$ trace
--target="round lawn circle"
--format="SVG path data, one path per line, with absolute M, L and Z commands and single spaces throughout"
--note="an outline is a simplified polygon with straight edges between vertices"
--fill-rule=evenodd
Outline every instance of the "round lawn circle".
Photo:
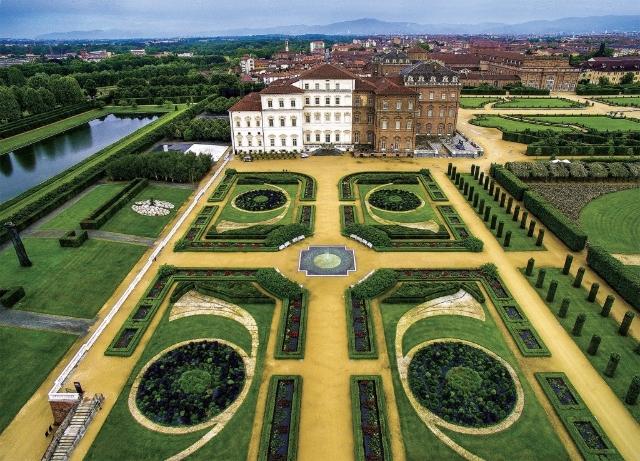
M 414 210 L 421 206 L 422 201 L 415 193 L 401 189 L 380 189 L 372 192 L 368 197 L 368 201 L 373 207 L 387 211 L 409 211 Z
M 515 408 L 517 398 L 517 389 L 509 370 L 498 360 L 480 349 L 460 342 L 437 342 L 425 346 L 416 352 L 409 365 L 407 379 L 411 391 L 419 403 L 447 422 L 468 427 L 483 427 L 495 425 L 509 416 Z
M 331 253 L 323 253 L 314 257 L 313 262 L 317 266 L 323 269 L 332 269 L 339 266 L 343 260 L 338 255 Z
M 244 211 L 257 212 L 274 210 L 285 205 L 287 201 L 287 196 L 282 191 L 270 189 L 258 189 L 242 193 L 237 196 L 234 201 L 236 207 Z
M 244 362 L 240 354 L 231 347 L 216 341 L 207 340 L 189 343 L 171 350 L 159 358 L 148 367 L 141 379 L 136 394 L 136 404 L 141 413 L 155 423 L 170 426 L 192 426 L 206 421 L 219 414 L 235 401 L 241 393 L 246 377 Z

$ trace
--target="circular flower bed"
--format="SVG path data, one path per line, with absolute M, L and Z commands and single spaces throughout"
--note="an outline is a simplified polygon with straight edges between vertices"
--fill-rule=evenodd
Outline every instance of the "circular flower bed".
M 167 352 L 150 366 L 143 375 L 136 396 L 136 404 L 143 414 L 156 423 L 173 426 L 191 426 L 210 419 L 223 411 L 238 397 L 243 387 L 245 378 L 245 370 L 242 358 L 233 348 L 215 341 L 202 341 L 190 343 Z
M 235 198 L 235 206 L 242 210 L 256 212 L 273 210 L 281 207 L 286 204 L 287 198 L 285 194 L 279 190 L 263 189 L 259 189 L 246 192 L 239 195 Z
M 459 342 L 443 342 L 428 345 L 418 351 L 412 359 L 408 369 L 408 381 L 410 389 L 418 401 L 429 410 L 447 422 L 470 427 L 481 427 L 494 425 L 507 417 L 515 407 L 517 396 L 515 384 L 509 372 L 503 364 L 480 349 Z
M 377 208 L 388 211 L 409 211 L 418 208 L 422 203 L 421 199 L 415 194 L 409 191 L 401 189 L 381 189 L 373 192 L 369 195 L 368 200 L 371 205 Z
M 165 216 L 169 214 L 174 205 L 169 202 L 151 199 L 147 200 L 135 202 L 132 208 L 135 212 L 141 215 L 148 216 Z

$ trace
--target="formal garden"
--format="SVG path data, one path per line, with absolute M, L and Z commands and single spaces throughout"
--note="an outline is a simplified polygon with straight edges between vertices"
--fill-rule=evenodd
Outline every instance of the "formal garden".
M 185 269 L 163 266 L 145 295 L 114 339 L 106 354 L 117 356 L 129 356 L 135 351 L 141 336 L 155 315 L 162 316 L 116 403 L 87 455 L 87 459 L 112 459 L 116 456 L 139 459 L 152 459 L 191 455 L 198 458 L 221 459 L 246 459 L 271 323 L 278 322 L 277 359 L 303 358 L 306 309 L 306 292 L 272 269 Z M 280 379 L 273 386 L 268 399 L 272 406 L 269 414 L 283 439 L 277 443 L 267 436 L 261 449 L 265 459 L 287 459 L 288 445 L 295 451 L 301 383 L 292 377 L 290 389 L 288 380 Z M 274 299 L 282 300 L 281 318 L 274 318 Z M 265 425 L 264 431 L 271 433 L 270 425 Z M 279 457 L 284 445 L 285 458 Z
M 621 97 L 611 97 L 591 98 L 595 101 L 603 103 L 609 105 L 613 106 L 626 107 L 640 107 L 640 96 L 625 96 Z
M 360 326 L 368 324 L 363 315 L 373 315 L 372 309 L 379 309 L 382 318 L 384 338 L 391 365 L 395 397 L 398 408 L 406 458 L 417 459 L 427 453 L 442 460 L 457 456 L 507 459 L 515 457 L 558 459 L 568 458 L 564 448 L 551 427 L 544 411 L 494 319 L 493 310 L 508 329 L 523 356 L 545 356 L 548 351 L 527 319 L 502 282 L 494 267 L 488 265 L 480 268 L 467 270 L 383 269 L 355 285 L 348 293 L 352 300 L 362 301 L 365 307 L 357 311 L 358 302 L 350 305 L 354 315 L 349 318 L 349 328 L 355 329 L 353 339 L 362 338 Z M 351 342 L 352 352 L 357 354 L 360 342 Z
M 340 208 L 341 215 L 342 233 L 378 251 L 482 251 L 482 242 L 471 235 L 469 230 L 453 206 L 447 203 L 448 199 L 428 170 L 421 170 L 417 172 L 397 172 L 389 173 L 379 172 L 357 173 L 343 177 L 339 183 L 340 200 L 344 202 L 354 202 L 354 204 L 342 204 Z
M 547 97 L 517 97 L 513 98 L 508 98 L 493 105 L 493 108 L 498 109 L 569 109 L 586 107 L 586 104 L 580 103 L 576 101 L 565 98 Z
M 175 247 L 176 251 L 277 251 L 312 234 L 314 225 L 316 185 L 312 177 L 304 174 L 287 172 L 271 172 L 239 173 L 231 169 L 227 169 L 224 177 L 185 234 Z
M 465 96 L 460 98 L 460 107 L 464 109 L 477 109 L 484 108 L 488 104 L 497 102 L 502 100 L 500 98 L 490 97 L 479 97 Z

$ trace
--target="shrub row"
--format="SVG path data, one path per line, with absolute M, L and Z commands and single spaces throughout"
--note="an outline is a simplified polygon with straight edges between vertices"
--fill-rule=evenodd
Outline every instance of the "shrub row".
M 73 105 L 59 108 L 43 113 L 20 119 L 10 123 L 5 124 L 0 127 L 0 139 L 9 137 L 67 118 L 92 109 L 97 106 L 95 102 L 83 102 Z
M 114 180 L 128 180 L 141 177 L 153 180 L 168 182 L 187 183 L 195 183 L 207 174 L 211 168 L 213 162 L 210 155 L 176 152 L 151 152 L 124 156 L 111 162 L 107 169 L 108 176 Z
M 602 247 L 595 245 L 590 245 L 587 254 L 587 262 L 592 269 L 597 273 L 613 288 L 631 305 L 640 311 L 640 277 L 610 254 Z
M 376 247 L 387 247 L 391 246 L 391 240 L 388 234 L 383 231 L 372 226 L 354 223 L 345 226 L 344 231 L 346 235 L 356 235 L 364 239 L 372 244 Z
M 283 226 L 281 225 L 255 225 L 250 227 L 239 229 L 230 230 L 218 233 L 214 226 L 206 235 L 205 239 L 264 239 L 268 234 Z
M 524 192 L 524 205 L 532 213 L 573 251 L 580 251 L 585 247 L 587 238 L 586 234 L 553 205 L 536 192 L 529 190 Z
M 267 291 L 280 298 L 291 298 L 302 294 L 302 289 L 299 285 L 283 276 L 281 273 L 272 268 L 263 268 L 256 271 L 256 281 Z
M 507 162 L 506 169 L 496 168 L 495 178 L 506 188 L 508 187 L 498 178 L 499 174 L 510 176 L 526 188 L 526 184 L 520 179 L 546 180 L 563 179 L 588 180 L 614 179 L 625 180 L 637 180 L 640 176 L 640 162 L 588 162 L 574 161 L 570 163 L 534 162 Z
M 397 271 L 390 269 L 378 269 L 366 279 L 353 287 L 351 291 L 354 297 L 364 299 L 373 298 L 391 289 L 398 282 L 399 276 Z
M 125 188 L 120 191 L 113 197 L 108 200 L 95 210 L 86 218 L 80 222 L 81 229 L 98 229 L 112 217 L 121 209 L 136 195 L 147 186 L 148 182 L 146 179 L 138 178 L 127 184 Z
M 311 234 L 311 230 L 307 226 L 296 223 L 285 225 L 271 231 L 266 237 L 264 243 L 268 247 L 277 247 L 293 239 L 302 235 L 307 236 Z
M 405 282 L 395 291 L 388 297 L 384 299 L 384 303 L 420 303 L 425 302 L 445 296 L 453 295 L 462 289 L 468 293 L 479 302 L 485 302 L 485 297 L 476 282 L 456 282 Z
M 509 163 L 507 163 L 507 169 L 497 164 L 492 164 L 490 170 L 492 177 L 511 195 L 517 200 L 520 201 L 523 199 L 524 193 L 530 187 L 525 183 L 508 168 Z
M 25 296 L 25 292 L 23 286 L 18 286 L 10 288 L 4 289 L 0 288 L 0 305 L 9 308 L 13 306 L 21 299 Z

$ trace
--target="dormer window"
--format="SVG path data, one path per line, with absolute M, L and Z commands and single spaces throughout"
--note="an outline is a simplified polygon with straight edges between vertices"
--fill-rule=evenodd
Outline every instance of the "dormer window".
M 442 78 L 442 82 L 444 83 L 448 82 L 448 78 L 449 77 L 445 76 Z
M 409 81 L 407 82 L 412 82 L 414 81 L 413 76 L 409 76 L 407 80 Z
M 420 82 L 424 82 L 424 76 L 419 76 L 418 81 Z
M 454 83 L 457 83 L 458 81 L 458 77 L 456 76 L 455 75 L 452 79 L 453 84 Z
M 436 82 L 436 78 L 435 76 L 431 76 L 430 81 L 430 82 L 434 82 L 434 83 Z

